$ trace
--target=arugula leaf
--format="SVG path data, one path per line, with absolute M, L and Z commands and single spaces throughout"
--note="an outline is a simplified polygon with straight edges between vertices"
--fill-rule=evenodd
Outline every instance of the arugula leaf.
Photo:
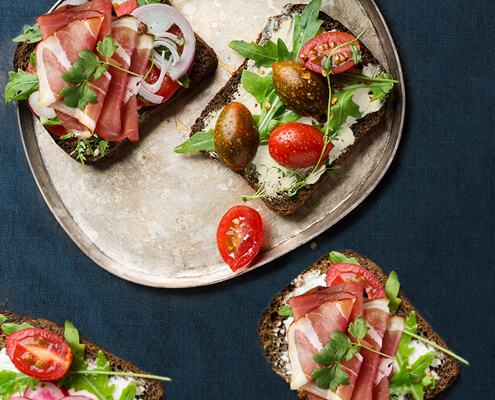
M 100 400 L 113 400 L 112 394 L 114 389 L 114 385 L 108 385 L 109 375 L 83 374 L 74 374 L 68 373 L 62 378 L 58 382 L 67 389 L 86 390 L 95 395 Z M 110 371 L 110 364 L 102 351 L 98 351 L 98 356 L 94 370 L 99 371 Z
M 84 358 L 85 352 L 85 345 L 80 342 L 80 338 L 79 333 L 72 323 L 66 321 L 65 326 L 64 337 L 66 342 L 72 350 L 73 358 L 71 366 L 77 369 L 83 369 L 87 368 L 87 363 Z
M 138 7 L 149 4 L 161 3 L 163 1 L 161 0 L 137 0 Z
M 42 115 L 41 117 L 40 115 L 40 121 L 42 125 L 62 125 L 62 124 L 58 116 L 53 117 L 55 118 L 49 119 Z
M 294 21 L 294 30 L 292 54 L 296 60 L 297 55 L 304 44 L 317 35 L 323 22 L 318 18 L 322 0 L 313 0 L 304 9 L 300 16 L 295 16 Z
M 137 384 L 135 381 L 131 381 L 124 389 L 121 394 L 119 400 L 132 400 L 135 398 L 136 394 Z
M 0 371 L 0 396 L 2 400 L 8 400 L 17 390 L 21 393 L 30 386 L 33 388 L 38 384 L 39 380 L 29 377 L 19 372 L 16 372 L 4 370 L 5 371 Z
M 394 271 L 391 271 L 388 278 L 384 288 L 386 295 L 389 300 L 389 308 L 392 313 L 395 313 L 400 305 L 402 300 L 398 296 L 400 285 L 397 275 Z
M 14 42 L 23 42 L 34 43 L 38 42 L 42 40 L 42 36 L 41 31 L 37 23 L 31 26 L 27 24 L 23 26 L 23 31 L 24 33 L 18 36 L 13 39 Z
M 279 310 L 278 314 L 282 316 L 284 316 L 293 317 L 293 313 L 289 305 L 287 304 L 286 304 Z
M 0 315 L 0 324 L 1 324 L 7 320 L 8 318 L 1 314 Z
M 338 252 L 334 251 L 330 252 L 330 258 L 332 263 L 349 263 L 353 264 L 360 265 L 356 258 L 353 257 L 349 258 Z
M 5 90 L 5 99 L 7 105 L 13 100 L 24 100 L 28 99 L 31 94 L 39 90 L 39 85 L 38 78 L 37 74 L 31 74 L 19 69 L 17 73 L 9 70 L 8 74 L 11 81 L 7 83 Z
M 9 335 L 20 330 L 28 328 L 33 328 L 33 326 L 25 322 L 21 324 L 9 323 L 4 323 L 0 326 L 6 335 Z
M 251 59 L 255 61 L 255 65 L 270 68 L 272 67 L 273 63 L 279 61 L 279 50 L 277 44 L 269 40 L 266 41 L 264 46 L 258 44 L 253 42 L 249 43 L 245 41 L 241 40 L 236 40 L 229 43 L 229 47 L 240 54 L 243 57 Z
M 198 132 L 181 144 L 175 147 L 173 152 L 181 154 L 197 152 L 198 151 L 208 151 L 212 152 L 215 151 L 214 140 L 214 131 L 215 130 L 211 129 L 206 132 Z

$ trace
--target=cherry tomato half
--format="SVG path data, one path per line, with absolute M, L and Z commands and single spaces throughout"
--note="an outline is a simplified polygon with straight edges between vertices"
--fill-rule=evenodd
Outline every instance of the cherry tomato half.
M 261 216 L 257 211 L 252 208 L 240 205 L 242 206 L 235 206 L 228 210 L 221 220 L 218 227 L 216 237 L 218 248 L 223 259 L 230 267 L 234 272 L 250 263 L 260 250 L 263 233 L 263 228 Z
M 322 73 L 322 67 L 330 54 L 332 61 L 332 73 L 337 74 L 346 71 L 355 65 L 351 48 L 348 44 L 333 51 L 336 47 L 342 44 L 350 42 L 357 39 L 350 34 L 343 32 L 327 32 L 316 36 L 305 44 L 300 51 L 298 57 L 303 64 L 309 69 L 315 72 Z M 356 40 L 357 46 L 359 50 L 359 42 Z
M 294 169 L 311 167 L 316 165 L 320 159 L 324 163 L 329 153 L 334 146 L 331 142 L 328 143 L 322 156 L 324 145 L 324 135 L 322 131 L 310 125 L 297 122 L 293 122 L 281 125 L 273 130 L 270 135 L 269 140 L 268 147 L 270 155 L 277 163 L 285 167 Z
M 21 372 L 36 379 L 51 380 L 58 379 L 65 375 L 72 361 L 72 352 L 68 344 L 58 335 L 48 330 L 37 328 L 26 328 L 13 333 L 6 337 L 6 344 L 7 354 L 16 368 Z
M 358 265 L 350 263 L 338 263 L 336 264 L 331 264 L 328 271 L 325 285 L 330 286 L 347 281 L 353 281 L 363 283 L 369 299 L 384 298 L 387 296 L 381 283 L 372 272 Z

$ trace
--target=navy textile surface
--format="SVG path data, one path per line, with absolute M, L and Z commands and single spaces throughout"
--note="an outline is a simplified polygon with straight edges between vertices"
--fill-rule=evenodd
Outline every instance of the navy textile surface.
M 2 89 L 0 159 L 0 307 L 19 314 L 43 317 L 62 324 L 67 318 L 87 337 L 149 372 L 172 377 L 173 381 L 165 385 L 167 399 L 297 399 L 288 387 L 269 367 L 258 344 L 256 331 L 259 317 L 275 292 L 328 250 L 352 249 L 372 259 L 386 271 L 396 270 L 408 297 L 452 349 L 471 361 L 471 366 L 462 365 L 459 380 L 445 395 L 445 399 L 493 399 L 493 371 L 495 363 L 494 270 L 494 156 L 495 32 L 493 25 L 495 2 L 486 0 L 428 2 L 376 0 L 397 45 L 406 81 L 407 107 L 403 137 L 397 155 L 385 177 L 370 196 L 348 216 L 314 240 L 315 250 L 308 244 L 265 266 L 233 280 L 208 287 L 183 290 L 154 289 L 133 284 L 107 273 L 80 251 L 58 224 L 43 200 L 27 163 L 17 125 L 15 104 L 4 105 L 3 93 L 15 45 L 10 39 L 20 33 L 22 26 L 50 8 L 51 0 L 2 0 L 0 85 Z

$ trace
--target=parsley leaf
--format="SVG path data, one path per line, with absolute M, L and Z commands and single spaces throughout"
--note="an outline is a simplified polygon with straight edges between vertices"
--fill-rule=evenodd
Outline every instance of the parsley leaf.
M 42 40 L 42 36 L 41 31 L 37 23 L 31 26 L 27 25 L 23 25 L 23 31 L 24 33 L 18 36 L 13 39 L 14 42 L 23 42 L 34 43 L 38 42 Z
M 7 84 L 5 90 L 5 99 L 7 105 L 13 100 L 24 100 L 28 99 L 31 94 L 39 90 L 39 85 L 38 78 L 37 74 L 31 74 L 19 69 L 17 73 L 12 71 L 8 73 L 10 80 Z

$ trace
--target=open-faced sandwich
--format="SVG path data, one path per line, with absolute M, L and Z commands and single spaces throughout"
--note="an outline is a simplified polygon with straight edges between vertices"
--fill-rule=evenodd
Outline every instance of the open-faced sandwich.
M 255 43 L 234 40 L 229 46 L 247 58 L 207 106 L 192 128 L 191 138 L 175 149 L 177 153 L 203 151 L 242 176 L 255 191 L 255 195 L 242 197 L 245 201 L 255 198 L 262 198 L 268 208 L 280 215 L 290 214 L 296 211 L 324 181 L 326 176 L 334 174 L 338 166 L 351 151 L 384 117 L 386 100 L 395 82 L 366 47 L 357 40 L 366 32 L 355 36 L 342 24 L 320 10 L 321 0 L 314 0 L 309 4 L 288 4 L 282 14 L 270 19 Z
M 0 316 L 1 329 L 0 334 L 0 399 L 5 400 L 131 400 L 135 399 L 150 400 L 164 400 L 164 391 L 160 380 L 170 380 L 170 379 L 149 374 L 82 337 L 70 322 L 66 322 L 64 328 L 48 320 L 29 317 L 21 317 L 9 312 L 3 312 Z
M 36 25 L 24 27 L 24 34 L 13 40 L 20 41 L 14 56 L 14 72 L 9 73 L 11 81 L 6 88 L 6 101 L 26 100 L 30 108 L 49 132 L 57 144 L 75 159 L 88 165 L 112 154 L 126 141 L 139 141 L 139 128 L 185 91 L 190 90 L 215 71 L 218 61 L 214 52 L 202 39 L 195 34 L 186 18 L 165 0 L 135 1 L 81 0 L 77 6 L 61 4 L 54 12 L 36 18 Z
M 258 329 L 259 337 L 265 356 L 272 366 L 273 370 L 289 383 L 292 389 L 312 400 L 329 399 L 361 400 L 416 399 L 429 399 L 448 388 L 459 374 L 459 360 L 468 363 L 450 351 L 442 340 L 404 295 L 394 271 L 388 276 L 372 261 L 351 251 L 333 252 L 321 258 L 298 276 L 275 296 L 263 314 Z

